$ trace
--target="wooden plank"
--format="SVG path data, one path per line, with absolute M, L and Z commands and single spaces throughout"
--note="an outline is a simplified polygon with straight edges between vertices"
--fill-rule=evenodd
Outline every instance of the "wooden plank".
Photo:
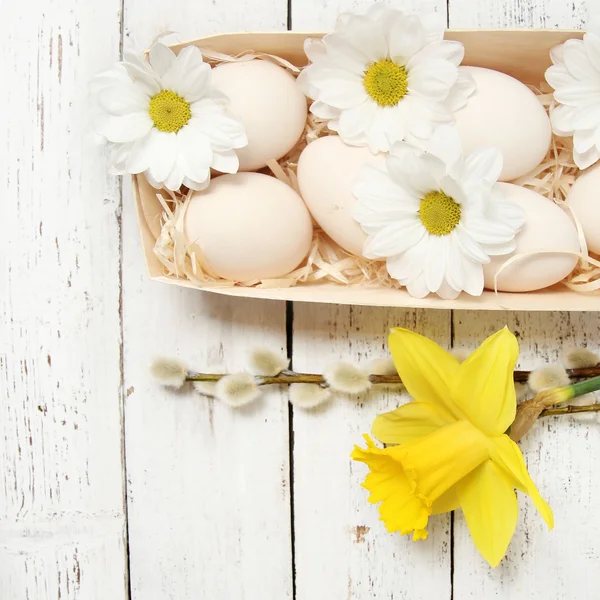
M 103 152 L 89 142 L 86 81 L 101 68 L 118 58 L 120 39 L 119 0 L 91 4 L 83 0 L 48 3 L 39 0 L 29 4 L 25 15 L 22 3 L 4 4 L 0 56 L 4 81 L 1 87 L 0 162 L 3 171 L 0 264 L 3 282 L 0 294 L 0 450 L 0 597 L 8 599 L 50 600 L 57 599 L 124 600 L 127 596 L 122 455 L 119 288 L 120 193 L 116 180 L 107 179 Z
M 356 399 L 339 395 L 321 409 L 308 412 L 295 410 L 293 418 L 294 432 L 294 471 L 296 582 L 298 600 L 322 600 L 333 598 L 360 600 L 372 598 L 450 599 L 450 524 L 447 516 L 433 518 L 428 541 L 413 543 L 409 538 L 388 533 L 380 521 L 376 507 L 367 503 L 368 493 L 360 486 L 367 472 L 366 466 L 351 462 L 349 455 L 354 445 L 363 443 L 362 434 L 368 433 L 376 415 L 394 408 L 407 399 L 394 391 L 385 392 L 378 389 Z M 450 341 L 449 312 L 340 306 L 336 307 L 296 304 L 294 312 L 294 368 L 299 371 L 318 372 L 340 359 L 367 364 L 371 359 L 387 357 L 387 335 L 391 327 L 403 326 L 427 335 L 448 348 Z
M 237 410 L 200 397 L 188 389 L 178 394 L 161 389 L 150 378 L 148 369 L 151 358 L 158 355 L 178 356 L 197 369 L 234 370 L 243 368 L 247 349 L 260 344 L 286 353 L 285 304 L 220 297 L 148 281 L 143 262 L 141 246 L 135 223 L 133 198 L 128 181 L 124 193 L 124 300 L 127 461 L 131 587 L 133 600 L 161 599 L 292 598 L 292 581 L 288 414 L 287 397 L 271 389 L 256 405 Z M 125 23 L 143 46 L 164 28 L 178 31 L 183 40 L 211 33 L 238 30 L 285 29 L 286 0 L 212 2 L 192 0 L 170 4 L 153 0 L 126 0 Z
M 596 565 L 600 556 L 600 524 L 593 518 L 600 495 L 600 485 L 592 457 L 600 453 L 600 436 L 595 418 L 581 418 L 549 419 L 539 423 L 521 444 L 531 475 L 554 510 L 556 523 L 555 529 L 549 533 L 528 499 L 520 496 L 520 521 L 507 557 L 496 570 L 490 569 L 474 551 L 463 517 L 459 513 L 455 520 L 455 539 L 454 598 L 478 598 L 497 597 L 532 600 L 551 598 L 559 600 L 596 598 L 600 580 Z M 519 366 L 529 368 L 556 360 L 559 352 L 564 346 L 583 345 L 598 348 L 600 337 L 600 315 L 596 313 L 492 313 L 457 312 L 454 321 L 454 345 L 476 346 L 489 334 L 506 324 L 519 335 L 522 351 Z M 525 4 L 517 0 L 474 3 L 463 0 L 450 0 L 450 25 L 456 27 L 580 27 L 586 14 L 586 3 L 581 1 L 565 3 L 558 0 L 538 0 Z
M 311 412 L 293 411 L 294 443 L 294 497 L 297 600 L 395 598 L 418 600 L 432 598 L 443 600 L 451 597 L 450 521 L 448 517 L 434 518 L 427 542 L 414 543 L 407 538 L 387 533 L 374 506 L 367 503 L 368 494 L 360 485 L 366 474 L 366 468 L 351 461 L 349 455 L 354 444 L 362 442 L 362 434 L 369 432 L 371 424 L 377 414 L 394 408 L 407 399 L 393 391 L 376 390 L 356 400 L 338 396 L 321 409 Z M 294 337 L 293 358 L 295 370 L 318 372 L 337 360 L 359 361 L 365 365 L 371 358 L 387 357 L 387 333 L 392 326 L 404 326 L 429 336 L 448 348 L 451 336 L 449 311 L 313 305 L 298 304 L 294 305 Z M 319 0 L 293 0 L 293 29 L 307 31 L 324 31 L 332 29 L 338 13 L 345 10 L 360 11 L 371 5 L 368 0 L 324 3 Z M 425 11 L 434 7 L 445 15 L 445 2 L 415 4 Z

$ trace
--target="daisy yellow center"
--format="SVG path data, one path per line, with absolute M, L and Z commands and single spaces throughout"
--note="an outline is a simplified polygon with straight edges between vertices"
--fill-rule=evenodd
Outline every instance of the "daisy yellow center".
M 371 98 L 380 106 L 395 106 L 408 93 L 408 76 L 406 68 L 396 64 L 392 61 L 388 59 L 383 59 L 370 65 L 365 72 L 363 83 L 365 89 Z
M 441 191 L 431 191 L 420 201 L 419 216 L 422 223 L 429 233 L 438 236 L 443 236 L 452 232 L 460 222 L 461 214 L 461 207 L 452 198 Z
M 174 91 L 168 90 L 163 90 L 151 98 L 149 106 L 149 113 L 157 129 L 163 132 L 172 132 L 177 133 L 182 127 L 186 125 L 192 116 L 191 111 L 190 104 Z

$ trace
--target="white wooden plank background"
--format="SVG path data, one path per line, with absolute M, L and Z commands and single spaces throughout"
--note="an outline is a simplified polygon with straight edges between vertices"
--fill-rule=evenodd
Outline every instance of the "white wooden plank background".
M 142 47 L 164 29 L 176 30 L 183 40 L 214 32 L 286 29 L 289 20 L 298 31 L 331 29 L 339 11 L 368 7 L 369 0 L 291 0 L 227 0 L 181 0 L 175 3 L 153 0 L 30 0 L 2 5 L 0 60 L 6 81 L 0 88 L 1 131 L 0 162 L 5 181 L 1 215 L 0 260 L 4 283 L 0 293 L 0 470 L 0 599 L 162 600 L 365 599 L 597 599 L 600 586 L 600 520 L 597 516 L 600 488 L 597 464 L 600 442 L 597 419 L 581 417 L 541 423 L 522 445 L 532 474 L 556 512 L 557 529 L 548 534 L 526 498 L 521 501 L 521 521 L 506 561 L 491 571 L 474 551 L 461 515 L 438 518 L 426 543 L 414 544 L 385 532 L 359 484 L 365 472 L 349 461 L 349 452 L 377 413 L 403 401 L 390 392 L 375 392 L 353 401 L 339 397 L 314 414 L 288 410 L 285 394 L 273 390 L 254 407 L 236 412 L 187 392 L 173 394 L 157 388 L 147 374 L 149 359 L 156 354 L 178 355 L 196 368 L 235 369 L 243 367 L 245 351 L 255 343 L 291 351 L 296 369 L 317 370 L 342 357 L 365 361 L 385 354 L 386 330 L 394 324 L 411 327 L 447 346 L 473 346 L 505 323 L 521 336 L 523 368 L 554 360 L 562 343 L 600 346 L 599 314 L 461 313 L 295 305 L 222 298 L 148 282 L 135 227 L 130 186 L 106 176 L 103 154 L 86 135 L 86 81 L 118 58 L 121 43 L 134 40 Z M 593 0 L 479 0 L 414 0 L 411 6 L 441 12 L 452 27 L 581 27 L 595 8 Z

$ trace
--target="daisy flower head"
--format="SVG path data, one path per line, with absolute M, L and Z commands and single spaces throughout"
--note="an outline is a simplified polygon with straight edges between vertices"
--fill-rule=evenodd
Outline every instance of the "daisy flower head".
M 90 91 L 97 111 L 95 129 L 108 142 L 111 166 L 117 174 L 143 174 L 154 187 L 176 191 L 183 185 L 194 190 L 205 189 L 209 183 L 211 168 L 224 173 L 237 173 L 239 162 L 235 150 L 248 144 L 243 125 L 227 113 L 228 98 L 211 87 L 211 66 L 204 62 L 199 48 L 187 46 L 176 55 L 170 48 L 158 42 L 150 48 L 147 61 L 142 55 L 126 54 L 124 60 L 112 69 L 98 75 L 91 80 Z
M 366 165 L 358 174 L 353 190 L 357 200 L 354 217 L 368 236 L 362 251 L 367 258 L 387 260 L 387 272 L 409 291 L 413 297 L 422 298 L 433 292 L 446 299 L 454 299 L 463 291 L 474 296 L 481 295 L 484 285 L 483 264 L 490 262 L 490 256 L 508 254 L 515 249 L 515 236 L 524 222 L 524 214 L 521 208 L 507 201 L 500 188 L 494 186 L 502 170 L 502 154 L 497 148 L 481 148 L 464 159 L 460 139 L 455 127 L 445 126 L 437 129 L 424 151 L 404 143 L 395 145 L 383 166 Z
M 573 137 L 574 161 L 581 170 L 591 166 L 600 159 L 600 23 L 596 23 L 590 31 L 584 35 L 583 40 L 571 39 L 551 50 L 552 65 L 546 72 L 546 80 L 554 90 L 554 98 L 558 105 L 550 113 L 554 134 L 565 137 Z
M 334 31 L 321 40 L 307 39 L 304 48 L 311 64 L 301 72 L 298 81 L 305 94 L 314 100 L 310 111 L 317 117 L 328 121 L 328 127 L 339 134 L 348 145 L 368 146 L 374 152 L 388 152 L 394 143 L 414 138 L 427 140 L 438 125 L 453 123 L 455 112 L 466 104 L 468 98 L 476 89 L 471 75 L 458 68 L 464 56 L 464 46 L 458 42 L 443 40 L 444 26 L 437 15 L 421 18 L 377 3 L 363 15 L 342 15 Z

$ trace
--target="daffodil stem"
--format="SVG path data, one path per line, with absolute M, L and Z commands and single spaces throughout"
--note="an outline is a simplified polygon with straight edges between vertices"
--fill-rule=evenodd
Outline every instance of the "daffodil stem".
M 591 378 L 576 382 L 569 387 L 572 392 L 572 398 L 576 398 L 586 394 L 595 392 L 600 390 L 600 376 L 596 376 Z
M 319 374 L 314 374 L 298 373 L 291 371 L 285 371 L 278 375 L 270 377 L 259 377 L 259 385 L 285 384 L 300 383 L 326 384 L 326 382 L 323 376 Z M 600 365 L 592 368 L 568 369 L 567 373 L 570 378 L 575 379 L 594 378 L 579 382 L 569 387 L 577 387 L 577 389 L 588 389 L 586 386 L 595 379 L 600 379 Z M 370 375 L 369 378 L 372 384 L 377 385 L 397 385 L 402 383 L 399 375 Z M 228 374 L 189 373 L 185 380 L 190 381 L 216 382 Z M 514 371 L 514 380 L 517 382 L 526 382 L 530 374 L 530 371 Z M 577 393 L 574 397 L 600 389 L 600 387 Z

